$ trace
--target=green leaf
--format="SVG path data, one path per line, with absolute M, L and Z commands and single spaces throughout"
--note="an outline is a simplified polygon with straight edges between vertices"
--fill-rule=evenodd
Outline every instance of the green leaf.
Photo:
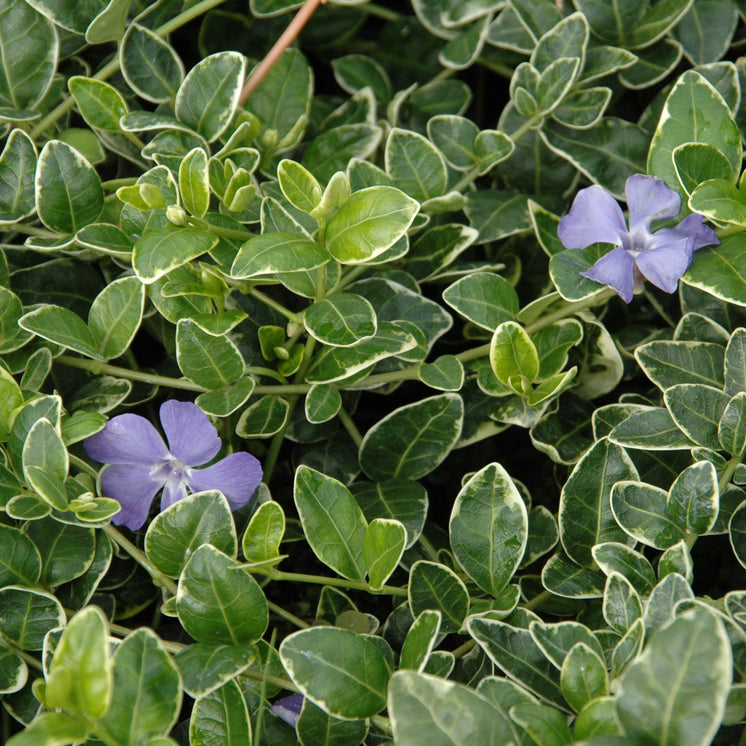
M 489 356 L 490 365 L 498 380 L 520 394 L 528 393 L 530 384 L 537 379 L 539 371 L 539 362 L 538 353 L 530 337 L 521 325 L 512 321 L 507 321 L 502 323 L 496 328 L 491 340 Z
M 27 527 L 28 534 L 37 546 L 44 548 L 41 584 L 49 589 L 71 581 L 85 574 L 90 567 L 95 555 L 95 534 L 93 529 L 82 526 L 63 523 L 51 518 L 44 518 L 34 521 Z
M 280 559 L 280 545 L 285 533 L 286 523 L 284 512 L 280 504 L 273 501 L 268 501 L 259 505 L 251 518 L 242 538 L 242 552 L 247 561 L 251 563 L 260 563 Z
M 667 500 L 668 512 L 675 521 L 689 532 L 700 535 L 709 532 L 716 520 L 719 510 L 719 498 L 718 475 L 712 463 L 708 461 L 698 461 L 682 471 L 671 486 Z
M 210 232 L 177 227 L 169 224 L 161 228 L 149 231 L 135 242 L 132 259 L 133 267 L 138 278 L 145 284 L 150 284 L 177 268 L 189 262 L 214 248 L 218 242 L 218 237 Z
M 237 105 L 245 72 L 245 57 L 238 52 L 226 51 L 209 55 L 192 68 L 180 86 L 175 98 L 175 113 L 177 118 L 192 128 L 210 142 L 218 138 L 226 129 L 230 123 Z
M 493 241 L 526 231 L 531 228 L 527 205 L 528 201 L 526 195 L 515 192 L 503 190 L 478 190 L 468 193 L 466 206 L 464 211 L 469 219 L 470 226 L 479 231 L 479 243 Z
M 314 241 L 301 235 L 269 232 L 255 236 L 242 244 L 231 269 L 231 277 L 245 279 L 284 272 L 307 271 L 321 267 L 329 261 L 330 257 L 326 249 Z
M 340 482 L 302 464 L 295 472 L 294 499 L 308 543 L 318 558 L 336 572 L 344 577 L 354 580 L 363 580 L 366 570 L 363 549 L 367 523 L 351 492 Z
M 558 517 L 562 546 L 569 557 L 582 566 L 593 565 L 592 547 L 599 543 L 610 541 L 631 544 L 631 540 L 616 522 L 612 513 L 610 497 L 613 485 L 620 480 L 637 478 L 637 472 L 632 462 L 622 448 L 602 438 L 576 464 L 561 493 Z
M 715 146 L 702 143 L 686 143 L 676 147 L 672 153 L 674 165 L 680 183 L 686 193 L 690 197 L 700 184 L 712 179 L 723 179 L 732 184 L 735 176 L 728 160 Z M 699 208 L 690 207 L 694 210 Z
M 687 12 L 672 31 L 673 36 L 681 43 L 688 59 L 696 66 L 715 62 L 721 59 L 730 45 L 739 17 L 736 5 L 728 0 L 710 0 L 704 3 L 693 3 Z
M 141 628 L 128 635 L 116 649 L 113 658 L 114 689 L 116 696 L 112 697 L 111 705 L 97 725 L 97 731 L 107 735 L 110 740 L 129 746 L 147 742 L 150 738 L 168 734 L 175 723 L 181 708 L 182 698 L 181 682 L 178 670 L 157 636 L 149 628 Z
M 296 735 L 301 746 L 333 746 L 337 744 L 358 744 L 363 742 L 368 732 L 368 723 L 364 720 L 345 720 L 333 717 L 317 706 L 309 700 L 304 700 L 303 706 L 296 725 Z
M 465 318 L 483 328 L 493 332 L 502 322 L 514 320 L 519 308 L 519 300 L 516 292 L 510 283 L 500 275 L 484 272 L 475 272 L 461 278 L 443 290 L 443 301 Z
M 0 691 L 4 694 L 11 694 L 24 688 L 28 680 L 28 667 L 21 657 L 16 654 L 9 646 L 4 643 L 0 643 Z
M 375 312 L 370 302 L 361 296 L 353 293 L 338 293 L 319 300 L 307 308 L 304 317 L 304 324 L 309 334 L 322 343 L 329 345 L 346 347 L 373 336 L 377 330 L 377 320 Z
M 113 692 L 113 677 L 109 653 L 107 620 L 98 608 L 91 606 L 77 613 L 65 628 L 55 650 L 46 678 L 44 703 L 47 708 L 64 710 L 94 720 L 102 717 L 110 705 Z
M 124 98 L 117 89 L 105 82 L 82 76 L 73 76 L 68 81 L 68 88 L 75 101 L 78 111 L 89 126 L 96 129 L 114 132 L 121 132 L 120 118 L 128 113 L 128 107 Z
M 258 399 L 243 411 L 236 425 L 236 434 L 245 439 L 271 437 L 285 426 L 290 412 L 290 406 L 287 400 L 277 395 L 266 395 Z
M 222 417 L 228 416 L 244 405 L 251 395 L 256 384 L 253 378 L 245 376 L 226 388 L 215 391 L 204 392 L 195 399 L 195 403 L 207 414 Z
M 194 704 L 189 723 L 189 738 L 191 744 L 230 744 L 232 739 L 240 743 L 251 743 L 252 731 L 249 711 L 241 688 L 235 680 L 229 680 L 222 686 L 199 697 Z
M 480 131 L 475 123 L 464 117 L 453 115 L 439 115 L 430 119 L 427 124 L 428 137 L 442 154 L 450 167 L 460 171 L 466 171 L 473 167 L 480 161 L 474 147 L 475 140 Z
M 528 533 L 528 517 L 524 501 L 507 472 L 498 463 L 491 463 L 478 472 L 462 487 L 455 501 L 449 524 L 450 541 L 454 555 L 471 579 L 492 596 L 497 596 L 507 585 L 520 564 L 526 548 Z
M 35 174 L 37 163 L 37 153 L 34 143 L 23 130 L 17 128 L 12 130 L 7 139 L 0 158 L 0 222 L 15 222 L 32 214 L 36 208 L 35 193 Z
M 718 436 L 718 425 L 730 398 L 718 388 L 692 383 L 672 386 L 664 391 L 664 401 L 677 426 L 697 444 L 716 450 L 720 447 Z
M 611 494 L 611 505 L 614 516 L 621 527 L 634 539 L 657 549 L 666 549 L 685 537 L 685 528 L 670 516 L 667 505 L 667 493 L 662 489 L 642 482 L 630 481 L 620 481 L 615 484 Z
M 205 331 L 190 318 L 178 321 L 176 335 L 176 356 L 180 369 L 189 379 L 209 390 L 221 389 L 237 381 L 244 373 L 244 360 L 234 342 L 228 336 L 213 336 Z
M 746 257 L 746 242 L 742 233 L 736 233 L 724 237 L 719 246 L 706 247 L 696 252 L 691 265 L 682 278 L 682 282 L 706 292 L 721 300 L 741 306 L 746 306 L 746 279 L 738 269 Z
M 291 136 L 293 141 L 285 143 L 288 148 L 303 135 L 303 129 L 298 129 L 298 122 L 304 127 L 309 114 L 313 92 L 313 74 L 310 66 L 300 51 L 294 47 L 284 51 L 275 65 L 271 68 L 245 104 L 245 109 L 256 116 L 262 124 L 262 132 L 274 131 L 278 142 L 284 142 Z
M 431 363 L 421 365 L 418 370 L 418 378 L 429 387 L 444 391 L 458 391 L 462 388 L 465 378 L 464 367 L 458 358 L 452 355 L 442 355 Z
M 723 449 L 734 456 L 740 457 L 746 449 L 746 392 L 738 392 L 728 403 L 718 425 L 718 438 Z
M 645 160 L 649 143 L 649 133 L 638 125 L 619 118 L 607 116 L 602 118 L 597 124 L 583 131 L 583 137 L 579 139 L 577 130 L 549 121 L 540 131 L 541 138 L 550 149 L 570 162 L 593 182 L 608 190 L 616 198 L 623 199 L 624 187 L 627 178 L 634 173 L 645 172 Z
M 674 743 L 686 746 L 709 743 L 719 727 L 731 682 L 732 657 L 725 629 L 716 615 L 700 607 L 683 614 L 652 638 L 640 656 L 626 671 L 621 680 L 617 700 L 617 715 L 628 737 L 658 743 Z M 666 687 L 659 687 L 660 680 L 668 682 Z
M 65 746 L 74 742 L 80 742 L 87 738 L 88 730 L 84 724 L 63 713 L 45 712 L 36 718 L 21 732 L 11 737 L 8 742 L 8 746 Z
M 418 482 L 404 479 L 393 479 L 381 482 L 373 482 L 357 481 L 351 485 L 351 489 L 367 520 L 371 522 L 377 518 L 389 518 L 400 522 L 407 530 L 407 548 L 411 547 L 420 535 L 424 525 L 428 508 L 427 492 Z
M 321 186 L 314 176 L 303 165 L 288 159 L 282 159 L 278 165 L 277 172 L 279 186 L 287 200 L 295 207 L 304 212 L 311 213 L 321 202 L 323 192 Z M 332 64 L 339 61 L 334 60 Z
M 176 610 L 183 627 L 198 642 L 212 644 L 239 644 L 256 642 L 263 635 L 268 623 L 268 611 L 267 602 L 263 592 L 248 570 L 238 562 L 210 544 L 202 544 L 190 556 L 180 578 L 176 599 Z
M 0 590 L 0 631 L 8 641 L 26 651 L 42 651 L 46 634 L 51 630 L 64 626 L 66 619 L 63 608 L 55 597 L 43 591 L 14 586 L 6 586 Z
M 64 484 L 68 474 L 69 462 L 68 454 L 60 435 L 47 418 L 41 418 L 33 425 L 28 433 L 23 450 L 23 469 L 26 480 L 37 493 L 41 497 L 54 508 L 61 510 L 67 510 L 68 500 Z
M 439 610 L 425 610 L 418 615 L 407 632 L 401 651 L 399 669 L 411 669 L 421 671 L 425 666 L 439 635 L 442 616 Z
M 185 209 L 191 214 L 200 218 L 204 217 L 209 207 L 210 189 L 207 159 L 207 155 L 202 148 L 196 147 L 189 151 L 184 157 L 179 166 L 178 178 L 179 182 L 179 190 Z
M 95 221 L 99 216 L 103 208 L 103 191 L 99 177 L 91 165 L 71 146 L 58 140 L 50 140 L 43 147 L 39 157 L 35 180 L 37 212 L 44 225 L 54 231 L 65 234 L 74 233 L 84 226 Z
M 363 555 L 369 578 L 369 584 L 374 591 L 380 589 L 397 567 L 405 547 L 407 535 L 405 527 L 397 520 L 382 518 L 376 518 L 368 524 L 363 541 Z
M 41 575 L 42 557 L 34 542 L 29 538 L 27 534 L 12 526 L 0 525 L 0 587 L 16 584 L 28 586 L 36 585 Z
M 608 436 L 611 442 L 624 447 L 651 450 L 687 450 L 695 445 L 681 430 L 676 424 L 667 409 L 660 407 L 653 407 L 643 409 L 632 414 L 611 430 Z
M 474 617 L 468 621 L 467 626 L 471 635 L 500 669 L 512 679 L 541 698 L 564 709 L 566 704 L 560 688 L 560 672 L 546 657 L 533 639 L 529 630 L 514 626 L 506 622 L 483 618 Z
M 104 8 L 92 21 L 88 26 L 85 33 L 86 41 L 90 44 L 99 44 L 119 40 L 122 36 L 127 19 L 129 7 L 126 0 L 110 0 Z
M 435 226 L 420 234 L 411 246 L 405 260 L 407 271 L 418 280 L 425 280 L 437 274 L 448 266 L 464 251 L 475 242 L 478 236 L 477 231 L 467 226 L 454 223 Z
M 639 594 L 646 596 L 650 594 L 656 582 L 653 568 L 649 560 L 640 553 L 623 544 L 615 542 L 604 542 L 594 546 L 592 550 L 592 556 L 600 568 L 608 577 L 613 572 L 618 573 L 627 579 Z
M 390 133 L 386 143 L 385 154 L 385 165 L 387 173 L 392 179 L 393 185 L 420 202 L 445 194 L 447 183 L 446 165 L 442 154 L 423 135 L 394 127 Z
M 680 187 L 672 157 L 674 149 L 681 144 L 690 142 L 710 144 L 718 149 L 727 159 L 734 173 L 739 173 L 742 151 L 738 128 L 727 105 L 718 91 L 699 73 L 689 70 L 679 78 L 666 99 L 660 121 L 650 144 L 646 171 L 663 179 L 672 188 Z
M 0 17 L 0 24 L 4 31 L 0 34 L 3 74 L 0 83 L 0 106 L 18 110 L 33 109 L 40 103 L 48 91 L 56 71 L 59 48 L 58 38 L 53 25 L 42 10 L 24 2 L 7 2 L 3 7 Z
M 613 571 L 608 575 L 604 593 L 603 606 L 603 616 L 608 625 L 623 636 L 637 620 L 642 618 L 642 603 L 639 595 L 630 582 L 622 575 Z
M 43 338 L 98 360 L 104 359 L 98 351 L 96 341 L 91 331 L 82 319 L 69 309 L 58 306 L 44 304 L 20 318 L 18 322 L 21 327 Z
M 552 113 L 553 118 L 563 126 L 575 129 L 586 129 L 598 124 L 610 101 L 612 92 L 609 87 L 594 87 L 573 91 L 565 96 L 562 102 Z
M 579 566 L 560 552 L 551 557 L 546 563 L 541 574 L 541 580 L 544 587 L 552 593 L 561 597 L 575 599 L 598 598 L 603 597 L 604 577 L 600 572 Z
M 161 572 L 172 577 L 179 577 L 189 557 L 203 544 L 209 544 L 235 559 L 237 548 L 237 538 L 229 504 L 222 493 L 213 490 L 192 494 L 179 500 L 157 515 L 150 524 L 145 537 L 144 548 L 149 561 Z
M 198 643 L 186 647 L 173 657 L 182 677 L 184 689 L 191 697 L 198 699 L 214 691 L 236 676 L 253 662 L 256 657 L 256 649 L 253 644 L 233 645 L 213 645 Z
M 96 342 L 96 346 L 105 360 L 118 357 L 127 350 L 139 327 L 144 309 L 145 289 L 139 279 L 131 276 L 119 278 L 108 284 L 92 303 L 88 319 L 88 326 Z
M 441 612 L 441 632 L 446 635 L 460 630 L 468 614 L 470 602 L 468 592 L 464 584 L 454 571 L 442 564 L 419 559 L 411 566 L 408 589 L 409 603 L 413 614 L 418 615 L 427 609 Z
M 364 436 L 360 449 L 360 466 L 371 479 L 382 481 L 390 478 L 417 479 L 431 472 L 446 458 L 460 436 L 463 418 L 463 402 L 457 394 L 441 394 L 398 408 L 380 420 Z
M 333 257 L 343 264 L 361 264 L 376 258 L 396 243 L 407 232 L 419 209 L 419 204 L 405 193 L 393 187 L 384 186 L 368 187 L 354 193 L 350 197 L 336 212 L 328 222 L 326 236 L 326 246 Z
M 395 742 L 403 746 L 420 746 L 425 743 L 441 746 L 463 746 L 470 743 L 486 746 L 496 746 L 513 742 L 513 735 L 508 718 L 500 713 L 486 698 L 467 686 L 423 673 L 412 671 L 397 671 L 391 679 L 388 695 L 388 704 Z
M 303 165 L 311 171 L 321 180 L 331 180 L 336 172 L 344 171 L 351 160 L 368 158 L 376 151 L 382 136 L 382 129 L 377 125 L 364 122 L 343 124 L 324 131 L 311 141 L 303 155 Z
M 176 51 L 165 41 L 151 30 L 137 23 L 132 23 L 127 29 L 121 41 L 119 53 L 122 74 L 126 82 L 137 95 L 155 104 L 170 102 L 175 97 L 184 77 L 184 66 Z
M 387 684 L 392 671 L 381 649 L 372 640 L 348 630 L 334 627 L 314 627 L 293 633 L 285 638 L 278 649 L 285 668 L 295 684 L 304 695 L 332 716 L 348 719 L 357 719 L 371 717 L 385 708 L 386 702 Z
M 569 621 L 547 624 L 537 621 L 533 621 L 528 624 L 532 637 L 544 654 L 557 668 L 561 669 L 567 656 L 576 645 L 581 644 L 596 653 L 599 657 L 603 657 L 603 649 L 598 639 L 589 628 L 579 622 Z
M 635 357 L 648 378 L 662 390 L 678 384 L 696 383 L 721 388 L 724 382 L 723 367 L 725 350 L 722 345 L 698 341 L 678 341 L 656 340 L 639 346 L 635 350 Z
M 23 404 L 24 398 L 21 388 L 12 376 L 4 368 L 0 368 L 0 437 L 4 440 L 7 438 L 11 423 L 13 421 L 15 410 Z
M 342 405 L 341 395 L 338 389 L 332 384 L 314 384 L 310 388 L 305 398 L 304 407 L 306 418 L 311 424 L 320 424 L 328 421 L 337 415 Z

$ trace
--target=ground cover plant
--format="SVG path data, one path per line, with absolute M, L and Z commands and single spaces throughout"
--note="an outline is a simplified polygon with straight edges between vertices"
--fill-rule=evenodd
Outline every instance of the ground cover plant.
M 405 2 L 261 0 L 0 0 L 0 659 L 1 741 L 11 746 L 220 744 L 562 746 L 744 744 L 746 693 L 746 189 L 742 181 L 746 22 L 744 0 L 413 0 Z

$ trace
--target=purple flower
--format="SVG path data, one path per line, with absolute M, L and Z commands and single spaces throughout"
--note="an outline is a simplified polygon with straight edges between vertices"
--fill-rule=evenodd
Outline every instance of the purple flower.
M 279 700 L 270 706 L 270 711 L 289 725 L 295 727 L 302 708 L 304 699 L 303 695 L 297 693 Z
M 102 493 L 120 502 L 121 509 L 112 519 L 115 524 L 137 530 L 145 523 L 154 496 L 162 487 L 161 511 L 187 495 L 187 491 L 219 490 L 225 495 L 232 509 L 236 510 L 247 503 L 262 479 L 262 467 L 255 457 L 245 452 L 232 453 L 213 465 L 201 469 L 193 468 L 211 461 L 220 450 L 221 442 L 216 429 L 205 414 L 193 403 L 170 400 L 163 403 L 160 409 L 160 420 L 168 441 L 168 448 L 154 426 L 147 419 L 135 414 L 118 415 L 109 420 L 104 429 L 85 440 L 84 447 L 91 458 L 108 465 L 101 474 Z
M 582 249 L 595 243 L 609 243 L 616 247 L 596 261 L 592 267 L 581 275 L 610 287 L 629 304 L 635 292 L 640 293 L 645 279 L 666 292 L 674 293 L 679 279 L 691 262 L 694 251 L 707 245 L 719 243 L 713 229 L 704 225 L 702 215 L 690 214 L 674 228 L 666 228 L 653 232 L 649 228 L 652 221 L 677 217 L 680 211 L 680 196 L 657 177 L 637 174 L 628 178 L 624 187 L 629 215 L 629 228 L 618 203 L 608 192 L 596 185 L 578 191 L 569 212 L 559 221 L 558 236 L 567 249 Z

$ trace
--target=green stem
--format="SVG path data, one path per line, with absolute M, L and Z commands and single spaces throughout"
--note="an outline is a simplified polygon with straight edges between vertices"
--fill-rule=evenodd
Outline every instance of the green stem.
M 648 302 L 652 305 L 655 310 L 668 325 L 672 328 L 676 328 L 676 323 L 666 311 L 650 291 L 646 288 L 643 293 Z
M 106 525 L 104 530 L 114 542 L 126 552 L 151 575 L 155 584 L 160 587 L 164 588 L 173 595 L 176 595 L 177 589 L 176 583 L 170 578 L 156 569 L 148 559 L 144 552 L 137 547 L 118 530 L 113 525 Z
M 268 569 L 257 567 L 249 567 L 249 572 L 266 576 L 276 581 L 296 582 L 330 586 L 355 590 L 366 591 L 375 595 L 386 595 L 402 597 L 407 597 L 408 593 L 407 588 L 383 585 L 380 590 L 374 590 L 367 582 L 313 575 L 302 573 L 287 572 L 274 569 Z
M 93 360 L 65 355 L 61 355 L 54 360 L 68 366 L 87 370 L 96 375 L 105 374 L 139 381 L 150 384 L 192 391 L 203 393 L 206 389 L 183 378 L 179 379 L 127 369 Z
M 301 325 L 303 324 L 303 320 L 301 316 L 289 310 L 261 291 L 254 287 L 249 290 L 249 294 L 253 296 L 268 306 L 279 312 L 279 313 L 295 323 Z
M 339 419 L 359 451 L 363 438 L 350 416 L 343 407 L 340 407 L 338 414 Z
M 70 464 L 76 466 L 79 470 L 84 472 L 88 474 L 93 480 L 96 480 L 98 476 L 98 471 L 85 461 L 78 457 L 73 454 L 69 454 Z
M 540 318 L 536 321 L 526 325 L 525 329 L 527 333 L 531 334 L 541 329 L 549 326 L 555 322 L 574 315 L 580 311 L 602 304 L 614 297 L 615 293 L 609 287 L 599 292 L 578 301 L 570 302 L 556 311 Z
M 538 123 L 544 118 L 539 115 L 537 115 L 530 118 L 519 127 L 514 133 L 510 135 L 510 139 L 514 142 L 516 142 L 522 138 L 526 134 Z
M 475 640 L 472 639 L 467 641 L 451 652 L 457 660 L 458 659 L 469 653 L 475 646 L 476 644 Z
M 61 234 L 56 233 L 43 228 L 21 223 L 15 223 L 7 226 L 9 232 L 21 233 L 27 235 L 53 239 L 61 237 Z
M 269 609 L 278 616 L 290 622 L 295 626 L 301 629 L 308 628 L 312 626 L 303 620 L 289 612 L 280 606 L 272 602 L 268 601 Z

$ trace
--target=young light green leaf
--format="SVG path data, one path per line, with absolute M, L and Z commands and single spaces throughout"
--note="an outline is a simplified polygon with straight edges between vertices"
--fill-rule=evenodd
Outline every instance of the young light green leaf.
M 185 209 L 194 216 L 201 218 L 206 214 L 209 207 L 210 189 L 207 159 L 207 155 L 203 148 L 197 147 L 188 152 L 184 157 L 179 166 L 178 178 L 180 195 Z
M 105 82 L 82 76 L 73 76 L 68 81 L 68 88 L 75 101 L 78 110 L 85 121 L 91 128 L 114 132 L 121 132 L 120 118 L 128 113 L 128 107 L 122 95 L 117 89 Z
M 245 279 L 278 273 L 306 271 L 319 268 L 328 262 L 330 258 L 326 249 L 311 239 L 295 234 L 268 232 L 256 236 L 243 243 L 231 267 L 231 275 L 236 278 Z
M 397 520 L 382 518 L 376 518 L 368 524 L 363 541 L 363 556 L 367 570 L 371 588 L 375 590 L 380 589 L 396 568 L 403 553 L 405 547 L 407 535 L 405 527 Z
M 58 510 L 67 510 L 68 499 L 64 484 L 68 474 L 69 460 L 67 450 L 60 435 L 47 418 L 41 418 L 33 425 L 28 434 L 23 449 L 23 469 L 26 480 L 42 499 Z
M 251 563 L 262 563 L 280 558 L 280 545 L 283 539 L 286 525 L 285 514 L 280 504 L 270 500 L 259 505 L 252 516 L 242 538 L 242 552 L 247 561 Z
M 373 260 L 396 243 L 407 232 L 419 209 L 419 203 L 397 188 L 386 186 L 376 186 L 357 191 L 339 208 L 329 221 L 326 234 L 326 247 L 333 257 L 343 264 L 360 264 Z

